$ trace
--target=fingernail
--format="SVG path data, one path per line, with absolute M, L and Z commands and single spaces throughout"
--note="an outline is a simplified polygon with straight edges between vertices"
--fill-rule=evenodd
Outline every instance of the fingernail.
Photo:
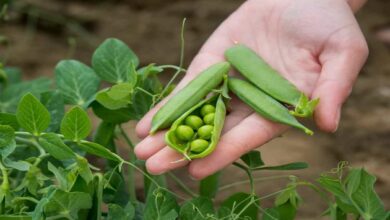
M 189 175 L 189 178 L 194 181 L 199 181 L 202 180 L 191 175 Z
M 340 107 L 337 111 L 336 115 L 335 116 L 335 130 L 334 128 L 333 133 L 337 131 L 339 126 L 340 118 L 341 114 L 341 110 Z

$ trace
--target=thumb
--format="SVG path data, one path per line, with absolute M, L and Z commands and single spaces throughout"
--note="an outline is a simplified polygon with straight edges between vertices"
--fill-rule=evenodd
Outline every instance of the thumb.
M 321 130 L 329 132 L 334 132 L 337 130 L 340 118 L 342 105 L 350 94 L 354 83 L 358 74 L 367 58 L 368 54 L 368 49 L 363 37 L 362 40 L 356 41 L 347 45 L 344 45 L 337 48 L 333 47 L 324 50 L 320 57 L 320 61 L 322 64 L 321 74 L 318 80 L 315 88 L 313 92 L 313 98 L 319 98 L 320 100 L 314 115 L 315 120 L 317 125 Z

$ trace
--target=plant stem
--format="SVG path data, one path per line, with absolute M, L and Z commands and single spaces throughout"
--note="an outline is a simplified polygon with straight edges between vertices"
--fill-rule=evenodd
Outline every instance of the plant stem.
M 179 66 L 171 65 L 161 65 L 157 67 L 164 69 L 169 69 L 167 68 L 173 69 L 177 71 L 183 72 L 187 72 L 185 71 L 187 70 Z
M 28 139 L 20 137 L 15 137 L 15 141 L 16 140 L 19 142 L 26 144 L 30 144 L 37 148 L 40 153 L 40 156 L 42 156 L 46 154 L 46 153 L 36 140 L 37 139 Z
M 254 195 L 255 195 L 255 189 L 253 176 L 251 170 L 247 167 L 239 163 L 235 162 L 234 161 L 233 165 L 243 170 L 247 173 L 249 180 L 251 190 L 251 194 Z
M 254 182 L 258 182 L 272 180 L 287 178 L 288 178 L 292 175 L 282 175 L 278 176 L 264 177 L 254 178 L 253 180 Z M 245 184 L 250 183 L 250 180 L 243 180 L 245 181 L 240 181 L 225 185 L 220 187 L 219 190 L 220 191 L 226 190 L 232 187 Z
M 137 201 L 136 196 L 135 177 L 135 171 L 133 167 L 129 165 L 128 170 L 128 189 L 130 197 L 131 202 L 133 202 L 133 203 Z M 123 126 L 118 125 L 120 132 L 128 146 L 129 146 L 129 160 L 133 165 L 137 159 L 134 153 L 134 147 L 135 147 L 130 138 L 129 138 L 127 134 L 122 127 Z
M 167 90 L 177 77 L 182 71 L 182 67 L 184 62 L 184 51 L 185 47 L 184 32 L 186 20 L 186 18 L 184 18 L 182 22 L 180 38 L 181 38 L 181 45 L 179 67 L 179 69 L 177 69 L 174 75 L 169 81 L 159 96 L 156 101 L 160 101 Z
M 172 178 L 173 182 L 174 180 L 176 184 L 185 192 L 190 196 L 194 198 L 199 196 L 189 188 L 175 175 L 171 172 L 169 172 L 167 173 L 170 178 Z

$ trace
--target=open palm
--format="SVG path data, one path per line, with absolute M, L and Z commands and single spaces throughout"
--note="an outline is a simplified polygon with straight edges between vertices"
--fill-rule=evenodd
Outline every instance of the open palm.
M 202 48 L 191 64 L 187 73 L 174 92 L 176 92 L 190 81 L 202 70 L 213 64 L 224 60 L 224 51 L 236 43 L 241 43 L 253 49 L 272 66 L 300 89 L 313 98 L 320 97 L 320 103 L 315 112 L 315 121 L 320 129 L 331 132 L 337 129 L 342 104 L 349 94 L 351 90 L 355 79 L 366 59 L 368 54 L 367 46 L 349 5 L 342 0 L 261 0 L 251 0 L 246 2 L 223 23 L 213 34 Z M 254 113 L 245 104 L 234 98 L 231 102 L 232 109 L 225 122 L 224 133 L 216 149 L 210 156 L 190 162 L 189 171 L 192 176 L 201 179 L 228 165 L 245 153 L 254 148 L 259 147 L 284 131 L 286 127 L 269 121 Z M 182 159 L 182 155 L 167 147 L 164 141 L 164 131 L 148 137 L 153 114 L 168 100 L 164 100 L 144 117 L 137 126 L 137 134 L 145 139 L 136 146 L 136 153 L 139 158 L 147 160 L 147 169 L 154 174 L 159 174 L 169 170 L 187 165 L 189 161 L 173 162 Z

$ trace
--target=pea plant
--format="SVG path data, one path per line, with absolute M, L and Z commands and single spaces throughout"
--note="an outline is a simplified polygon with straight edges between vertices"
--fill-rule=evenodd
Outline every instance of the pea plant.
M 168 69 L 175 70 L 174 78 L 185 70 L 180 66 L 150 64 L 140 68 L 138 57 L 126 44 L 117 39 L 107 39 L 97 48 L 92 57 L 91 67 L 76 60 L 61 60 L 56 67 L 54 80 L 44 77 L 22 82 L 22 73 L 16 68 L 0 66 L 0 167 L 1 175 L 0 198 L 0 219 L 50 219 L 91 220 L 98 219 L 127 220 L 131 219 L 158 220 L 214 220 L 218 219 L 235 220 L 243 219 L 284 220 L 295 219 L 298 208 L 303 201 L 298 192 L 299 187 L 310 187 L 329 207 L 322 214 L 334 220 L 349 219 L 382 220 L 390 218 L 374 189 L 375 177 L 363 169 L 350 168 L 345 162 L 339 164 L 337 168 L 320 176 L 314 184 L 292 175 L 274 176 L 254 178 L 254 173 L 266 170 L 295 170 L 307 168 L 307 163 L 297 162 L 275 166 L 265 165 L 259 151 L 251 151 L 232 164 L 247 174 L 248 180 L 223 186 L 219 184 L 220 172 L 212 175 L 199 182 L 199 189 L 191 189 L 173 174 L 154 176 L 147 172 L 144 162 L 136 158 L 133 152 L 134 144 L 123 128 L 123 124 L 142 118 L 148 110 L 171 92 L 174 87 L 172 79 L 164 86 L 157 77 Z M 179 93 L 199 100 L 209 93 L 206 87 L 211 89 L 218 86 L 210 97 L 202 101 L 183 102 L 183 97 L 173 98 L 173 104 L 188 105 L 181 112 L 169 111 L 171 104 L 167 104 L 155 117 L 152 132 L 162 128 L 170 128 L 166 136 L 169 145 L 184 155 L 184 159 L 194 159 L 207 156 L 215 147 L 221 132 L 229 98 L 228 87 L 240 94 L 242 87 L 236 85 L 234 79 L 228 83 L 227 72 L 230 64 L 223 63 L 213 67 L 192 82 L 189 92 Z M 269 179 L 275 181 L 284 177 L 290 181 L 286 187 L 267 195 L 256 195 L 256 184 Z M 241 184 L 249 184 L 251 191 L 234 193 L 218 204 L 214 201 L 219 192 Z M 125 158 L 118 154 L 119 150 L 117 144 L 122 139 L 128 146 L 129 155 Z M 144 191 L 136 191 L 135 172 L 143 175 Z M 182 192 L 173 191 L 166 182 L 168 178 L 176 182 Z M 264 207 L 260 201 L 271 198 L 275 198 L 273 207 Z M 95 130 L 91 123 L 95 121 L 100 122 Z M 296 124 L 300 128 L 307 131 L 303 126 Z

